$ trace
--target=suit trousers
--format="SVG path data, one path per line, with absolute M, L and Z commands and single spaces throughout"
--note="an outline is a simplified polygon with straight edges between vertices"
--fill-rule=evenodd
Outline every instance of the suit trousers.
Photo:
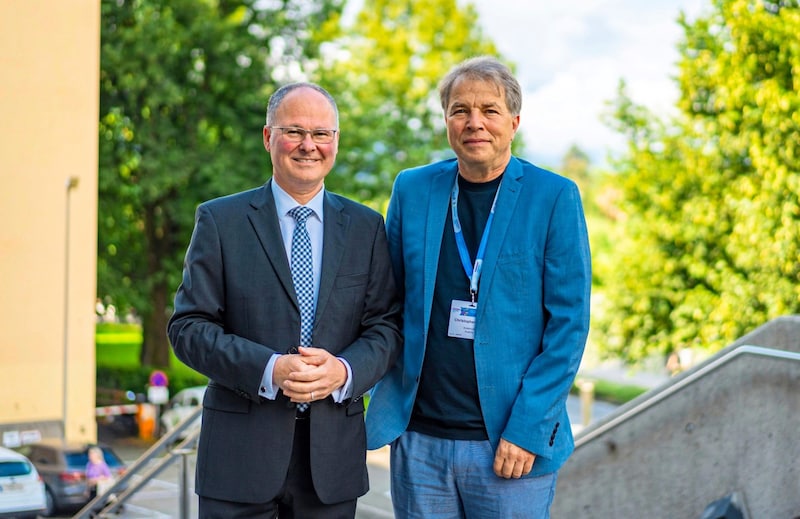
M 353 519 L 356 511 L 356 499 L 332 504 L 322 504 L 314 489 L 310 465 L 310 420 L 307 412 L 305 417 L 297 418 L 291 460 L 285 484 L 280 493 L 274 500 L 264 503 L 239 503 L 199 497 L 199 519 L 205 519 L 298 519 Z

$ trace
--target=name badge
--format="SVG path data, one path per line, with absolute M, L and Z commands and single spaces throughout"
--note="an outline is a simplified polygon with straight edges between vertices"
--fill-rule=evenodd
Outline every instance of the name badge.
M 477 310 L 477 303 L 469 301 L 452 300 L 451 305 L 448 333 L 448 336 L 456 338 L 470 339 L 474 339 Z

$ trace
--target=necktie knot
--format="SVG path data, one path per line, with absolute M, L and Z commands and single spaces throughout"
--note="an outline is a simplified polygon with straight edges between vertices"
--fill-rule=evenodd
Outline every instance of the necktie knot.
M 303 206 L 297 206 L 290 210 L 288 214 L 294 218 L 298 225 L 303 225 L 307 220 L 314 212 L 313 210 L 307 207 Z

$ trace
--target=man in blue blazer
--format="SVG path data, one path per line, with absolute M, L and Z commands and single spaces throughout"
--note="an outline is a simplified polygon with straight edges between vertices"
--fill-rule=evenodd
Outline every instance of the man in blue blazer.
M 457 158 L 401 172 L 396 179 L 386 220 L 390 252 L 404 303 L 404 351 L 394 366 L 373 390 L 367 414 L 368 449 L 391 443 L 392 497 L 397 518 L 451 518 L 548 517 L 559 469 L 573 450 L 573 440 L 565 404 L 582 356 L 589 327 L 591 268 L 586 224 L 578 190 L 574 182 L 512 156 L 510 147 L 520 121 L 521 88 L 508 69 L 494 58 L 480 57 L 461 63 L 442 80 L 440 92 L 450 144 Z
M 169 336 L 178 359 L 210 378 L 205 397 L 197 460 L 196 483 L 201 518 L 270 517 L 340 519 L 355 516 L 356 499 L 368 491 L 363 395 L 387 371 L 401 349 L 400 310 L 392 274 L 383 219 L 378 212 L 324 190 L 324 179 L 333 166 L 338 146 L 338 111 L 331 95 L 316 84 L 296 83 L 279 88 L 270 98 L 262 138 L 273 163 L 273 177 L 263 187 L 202 203 L 197 210 L 195 227 L 185 259 L 183 279 L 175 298 L 175 311 L 169 322 Z

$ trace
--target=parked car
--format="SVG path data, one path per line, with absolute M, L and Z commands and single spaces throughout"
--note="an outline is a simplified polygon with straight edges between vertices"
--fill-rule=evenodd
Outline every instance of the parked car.
M 46 509 L 45 486 L 35 467 L 26 456 L 9 449 L 0 446 L 0 517 L 33 518 Z
M 160 419 L 162 436 L 168 434 L 179 424 L 201 406 L 207 386 L 194 386 L 182 390 L 175 394 L 169 401 L 162 413 Z M 187 429 L 186 429 L 179 439 L 183 439 L 200 427 L 201 418 L 200 417 Z
M 93 445 L 84 443 L 65 443 L 59 440 L 44 441 L 19 447 L 19 452 L 27 456 L 37 469 L 45 484 L 46 502 L 46 510 L 44 515 L 50 516 L 61 510 L 75 510 L 82 507 L 91 500 L 92 496 L 86 481 L 85 471 L 88 460 L 88 449 Z M 126 472 L 126 465 L 121 459 L 109 446 L 99 445 L 103 451 L 105 461 L 115 478 L 121 477 Z

